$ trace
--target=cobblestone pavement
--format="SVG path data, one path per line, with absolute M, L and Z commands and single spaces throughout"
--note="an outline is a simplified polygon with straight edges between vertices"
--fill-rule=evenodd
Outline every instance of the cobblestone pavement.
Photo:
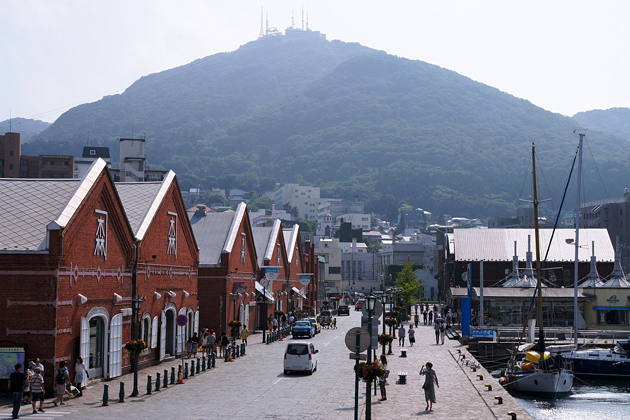
M 29 407 L 22 407 L 20 418 L 46 419 L 114 419 L 130 417 L 137 419 L 231 419 L 240 420 L 263 419 L 354 419 L 354 387 L 353 364 L 344 341 L 347 330 L 360 324 L 360 312 L 351 311 L 351 317 L 337 317 L 338 330 L 325 329 L 311 340 L 319 351 L 317 372 L 312 375 L 283 375 L 283 353 L 288 339 L 268 345 L 262 344 L 262 334 L 251 335 L 246 355 L 227 363 L 218 359 L 215 369 L 191 377 L 182 385 L 172 385 L 146 396 L 147 375 L 152 374 L 155 382 L 155 373 L 179 364 L 178 360 L 142 370 L 139 375 L 139 388 L 141 396 L 137 398 L 126 397 L 124 403 L 118 403 L 119 383 L 124 380 L 127 397 L 132 391 L 133 375 L 129 374 L 113 380 L 92 385 L 85 390 L 84 397 L 70 400 L 62 407 L 53 407 L 51 398 L 45 402 L 45 413 L 32 414 Z M 483 368 L 475 372 L 460 364 L 459 350 L 471 357 L 457 341 L 446 340 L 445 345 L 435 346 L 432 327 L 421 325 L 416 332 L 417 342 L 413 347 L 405 346 L 407 357 L 403 359 L 397 343 L 392 344 L 393 355 L 389 357 L 390 379 L 387 388 L 388 401 L 380 402 L 372 395 L 372 419 L 406 419 L 421 416 L 456 419 L 506 419 L 508 410 L 517 412 L 519 419 L 532 419 L 490 376 Z M 438 375 L 441 388 L 437 389 L 437 401 L 432 412 L 423 412 L 425 404 L 418 368 L 427 361 L 431 361 Z M 359 394 L 359 417 L 365 420 L 365 386 L 362 382 Z M 397 372 L 403 370 L 409 373 L 406 385 L 396 385 Z M 103 388 L 106 383 L 109 387 L 110 406 L 102 407 Z M 4 404 L 0 408 L 0 418 L 10 418 L 10 407 Z M 497 405 L 493 398 L 497 395 L 504 396 L 504 405 Z M 485 391 L 485 383 L 493 384 L 493 391 Z M 483 381 L 478 380 L 477 374 L 485 375 Z

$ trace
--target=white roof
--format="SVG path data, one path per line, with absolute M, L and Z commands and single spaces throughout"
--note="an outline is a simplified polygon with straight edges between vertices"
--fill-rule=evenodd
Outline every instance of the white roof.
M 455 261 L 512 261 L 514 254 L 514 244 L 516 240 L 518 261 L 526 261 L 526 254 L 528 250 L 528 236 L 531 236 L 531 246 L 533 255 L 535 260 L 535 234 L 534 229 L 455 229 L 453 233 L 453 239 L 456 246 Z M 578 258 L 580 262 L 589 262 L 592 254 L 591 244 L 595 241 L 595 250 L 598 262 L 613 262 L 615 257 L 614 249 L 606 229 L 580 229 L 580 245 Z M 575 229 L 556 229 L 547 260 L 551 262 L 560 262 L 575 261 L 575 245 L 566 243 L 566 239 L 575 240 Z M 552 233 L 552 229 L 539 229 L 541 259 L 544 259 L 548 244 Z

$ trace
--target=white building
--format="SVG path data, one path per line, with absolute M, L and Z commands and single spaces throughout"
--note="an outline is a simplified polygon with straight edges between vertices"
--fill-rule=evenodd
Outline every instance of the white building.
M 342 258 L 342 251 L 339 245 L 339 239 L 335 238 L 329 239 L 315 238 L 314 244 L 315 246 L 315 254 L 319 257 L 324 260 L 324 279 L 326 287 L 326 295 L 328 296 L 332 294 L 341 294 L 345 291 L 348 292 L 348 284 L 343 285 L 342 282 L 341 268 Z
M 317 209 L 322 200 L 320 197 L 320 187 L 305 186 L 301 186 L 297 184 L 286 184 L 275 191 L 275 201 L 274 199 L 275 208 L 282 209 L 285 204 L 288 204 L 292 207 L 296 207 L 299 213 L 298 217 L 311 221 L 313 220 L 317 220 Z
M 359 214 L 353 214 L 342 214 L 336 218 L 337 223 L 338 227 L 342 221 L 351 223 L 352 229 L 361 229 L 365 232 L 369 232 L 371 229 L 371 215 L 363 213 Z

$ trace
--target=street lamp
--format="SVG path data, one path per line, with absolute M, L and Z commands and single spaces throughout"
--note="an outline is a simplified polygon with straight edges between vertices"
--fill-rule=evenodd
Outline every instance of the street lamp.
M 145 299 L 140 298 L 132 299 L 133 307 L 136 313 L 135 334 L 135 338 L 137 341 L 140 337 L 140 313 L 142 305 Z M 132 392 L 131 397 L 136 397 L 139 395 L 138 388 L 138 372 L 139 352 L 135 350 L 134 355 L 134 364 L 135 362 L 134 371 L 134 387 Z
M 381 298 L 383 306 L 383 337 L 386 333 L 385 321 L 387 312 L 386 310 L 387 296 L 384 292 Z M 385 349 L 386 345 L 383 341 L 382 354 L 385 355 Z
M 368 331 L 370 338 L 369 345 L 367 353 L 367 364 L 371 366 L 372 360 L 372 319 L 374 311 L 376 300 L 377 299 L 374 295 L 370 294 L 365 300 L 368 314 Z M 371 420 L 371 380 L 367 382 L 366 391 L 366 420 Z
M 230 293 L 230 296 L 233 302 L 233 321 L 236 321 L 236 301 L 238 297 L 238 293 Z M 233 339 L 232 346 L 232 351 L 234 351 L 236 336 L 237 327 L 232 327 L 232 335 Z

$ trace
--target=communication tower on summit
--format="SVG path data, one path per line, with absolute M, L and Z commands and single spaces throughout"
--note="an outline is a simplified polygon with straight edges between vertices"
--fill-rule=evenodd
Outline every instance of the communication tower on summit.
M 260 32 L 258 38 L 262 38 L 264 36 L 263 23 L 263 9 L 261 6 L 261 19 Z

